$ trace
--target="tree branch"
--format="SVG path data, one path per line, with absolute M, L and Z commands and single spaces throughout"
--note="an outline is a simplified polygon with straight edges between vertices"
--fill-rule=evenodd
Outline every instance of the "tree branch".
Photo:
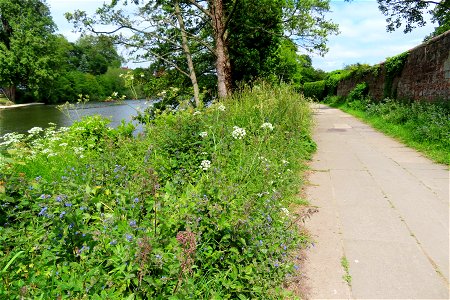
M 206 9 L 194 0 L 187 0 L 187 1 L 195 6 L 200 10 L 206 15 L 210 18 L 213 19 L 213 17 L 212 13 L 208 10 Z

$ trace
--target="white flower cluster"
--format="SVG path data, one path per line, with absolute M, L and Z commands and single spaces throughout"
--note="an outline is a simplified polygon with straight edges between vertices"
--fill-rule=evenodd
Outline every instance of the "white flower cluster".
M 245 137 L 246 133 L 245 129 L 243 128 L 237 127 L 239 126 L 234 126 L 233 129 L 234 129 L 232 133 L 233 138 L 238 139 L 243 139 Z
M 216 108 L 221 111 L 225 111 L 226 109 L 226 107 L 222 104 L 221 104 Z
M 206 132 L 202 132 L 198 134 L 200 135 L 200 137 L 204 138 L 208 136 L 208 133 Z
M 271 131 L 273 131 L 274 127 L 271 123 L 266 122 L 262 124 L 261 127 L 263 129 L 267 129 Z
M 1 144 L 0 142 L 0 146 L 5 146 L 3 145 L 9 146 L 7 145 L 18 143 L 22 140 L 24 136 L 23 134 L 13 133 L 8 133 L 4 135 L 3 135 L 2 139 L 4 140 Z
M 202 160 L 200 167 L 201 169 L 206 171 L 207 170 L 211 167 L 211 161 L 207 160 Z
M 32 134 L 36 134 L 43 131 L 44 130 L 40 127 L 35 127 L 31 128 L 29 131 L 28 129 L 28 133 Z
M 202 113 L 200 111 L 196 111 L 192 114 L 195 115 L 199 115 Z
M 289 210 L 283 207 L 282 206 L 281 211 L 287 216 L 289 216 L 290 212 L 289 214 Z

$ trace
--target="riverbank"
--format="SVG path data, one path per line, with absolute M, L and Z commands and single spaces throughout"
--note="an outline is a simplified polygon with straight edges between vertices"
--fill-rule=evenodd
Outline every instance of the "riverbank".
M 6 105 L 0 105 L 0 109 L 4 109 L 13 108 L 22 107 L 38 105 L 44 105 L 44 103 L 25 103 L 27 104 L 22 104 Z
M 296 198 L 301 184 L 300 175 L 315 145 L 310 136 L 311 114 L 308 102 L 287 86 L 271 87 L 261 84 L 234 94 L 231 98 L 201 109 L 189 109 L 157 114 L 144 135 L 133 137 L 129 126 L 122 125 L 115 129 L 109 129 L 109 121 L 99 116 L 89 117 L 65 129 L 52 128 L 31 130 L 32 137 L 8 135 L 8 160 L 0 165 L 0 182 L 4 182 L 5 205 L 1 207 L 0 232 L 0 266 L 6 266 L 2 273 L 0 298 L 57 298 L 70 292 L 71 298 L 104 295 L 111 299 L 139 298 L 210 299 L 284 299 L 282 288 L 284 279 L 290 280 L 299 268 L 290 259 L 290 253 L 307 246 L 308 237 L 298 231 L 295 224 L 299 219 L 293 212 L 294 202 L 303 203 Z

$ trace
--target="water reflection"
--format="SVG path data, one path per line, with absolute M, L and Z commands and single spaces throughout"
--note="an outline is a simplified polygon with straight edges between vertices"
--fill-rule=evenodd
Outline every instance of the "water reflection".
M 44 128 L 48 127 L 49 122 L 57 124 L 58 127 L 63 126 L 68 126 L 83 116 L 99 114 L 112 120 L 110 126 L 115 127 L 121 123 L 121 120 L 131 121 L 133 116 L 137 115 L 137 110 L 146 108 L 150 103 L 144 100 L 129 100 L 119 103 L 92 102 L 68 111 L 68 114 L 63 113 L 57 109 L 55 105 L 41 105 L 4 109 L 0 109 L 0 136 L 9 132 L 16 132 L 23 133 L 36 126 Z M 137 122 L 133 122 L 137 125 Z

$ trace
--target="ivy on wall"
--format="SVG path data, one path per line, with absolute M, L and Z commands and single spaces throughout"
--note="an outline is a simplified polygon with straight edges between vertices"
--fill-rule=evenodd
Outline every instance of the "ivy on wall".
M 405 52 L 396 56 L 388 58 L 385 63 L 385 76 L 384 89 L 383 93 L 385 98 L 391 97 L 396 98 L 397 90 L 392 90 L 393 86 L 393 82 L 395 77 L 400 76 L 409 54 L 409 52 Z

